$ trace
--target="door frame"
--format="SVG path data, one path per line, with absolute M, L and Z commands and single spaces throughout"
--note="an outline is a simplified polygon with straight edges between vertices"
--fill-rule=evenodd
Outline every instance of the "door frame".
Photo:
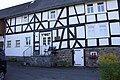
M 41 41 L 42 36 L 41 35 L 45 33 L 50 33 L 51 40 L 51 44 L 50 44 L 52 47 L 52 31 L 41 31 L 43 32 L 39 32 L 39 46 L 41 46 L 42 40 Z M 41 55 L 41 47 L 39 47 L 39 52 L 40 50 L 39 54 Z
M 83 50 L 83 66 L 87 66 L 85 65 L 86 63 L 85 64 L 86 56 L 85 56 L 85 49 L 82 48 L 82 49 L 74 49 L 73 53 L 74 52 L 74 54 L 73 54 L 73 62 L 74 62 L 73 64 L 73 66 L 77 66 L 77 65 L 75 65 L 75 59 L 74 59 L 74 56 L 75 56 L 75 51 L 80 51 L 80 50 Z M 78 66 L 79 66 L 79 65 Z

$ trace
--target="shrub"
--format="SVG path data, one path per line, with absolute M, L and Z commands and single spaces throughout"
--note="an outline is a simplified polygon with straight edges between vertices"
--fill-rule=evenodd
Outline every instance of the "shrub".
M 13 57 L 9 58 L 9 61 L 12 62 L 16 62 L 17 60 L 17 58 Z
M 112 53 L 108 54 L 103 53 L 103 54 L 99 56 L 99 62 L 100 68 L 99 66 L 100 76 L 100 80 L 120 80 L 120 75 L 119 77 L 120 73 L 120 62 L 118 56 L 116 56 L 116 55 Z

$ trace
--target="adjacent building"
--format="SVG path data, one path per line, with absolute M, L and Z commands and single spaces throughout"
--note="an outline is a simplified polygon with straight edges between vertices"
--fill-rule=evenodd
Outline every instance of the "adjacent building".
M 120 42 L 120 0 L 36 0 L 31 2 L 30 2 L 12 7 L 6 9 L 0 10 L 0 41 L 4 42 L 3 40 L 3 36 L 1 33 L 1 27 L 2 23 L 5 23 L 6 27 L 5 44 L 5 51 L 7 56 L 23 56 L 23 51 L 28 51 L 25 55 L 45 55 L 45 50 L 49 47 L 56 47 L 56 49 L 60 50 L 67 49 L 71 49 L 75 52 L 73 56 L 74 56 L 75 65 L 86 66 L 84 65 L 89 65 L 89 56 L 94 55 L 98 56 L 97 55 L 102 51 L 106 53 L 109 51 L 119 52 Z

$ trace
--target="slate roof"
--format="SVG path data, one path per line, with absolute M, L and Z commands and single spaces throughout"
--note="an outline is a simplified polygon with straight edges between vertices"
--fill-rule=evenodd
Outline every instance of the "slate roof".
M 14 17 L 27 14 L 33 13 L 41 11 L 43 11 L 51 9 L 63 7 L 72 5 L 79 4 L 92 1 L 101 1 L 99 0 L 37 0 L 33 3 L 30 2 L 15 6 L 1 10 L 0 11 L 0 19 Z

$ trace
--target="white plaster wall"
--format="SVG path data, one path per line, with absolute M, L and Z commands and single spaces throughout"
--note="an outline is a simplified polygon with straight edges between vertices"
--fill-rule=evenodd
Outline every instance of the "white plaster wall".
M 31 45 L 29 45 L 33 47 L 33 33 L 32 32 L 30 33 L 17 34 L 11 35 L 6 35 L 5 39 L 6 37 L 5 46 L 5 50 L 6 56 L 23 56 L 23 51 L 27 49 L 29 46 L 26 46 L 26 39 L 24 38 L 29 37 L 31 38 Z M 8 48 L 7 45 L 7 41 L 10 40 L 11 40 L 11 48 Z M 20 40 L 20 47 L 16 47 L 16 40 Z
M 41 13 L 36 13 L 36 15 L 41 22 Z M 36 21 L 38 21 L 37 19 Z
M 85 8 L 84 4 L 80 4 L 82 5 L 76 5 L 75 7 L 78 15 L 79 14 L 84 14 L 85 13 L 84 6 Z
M 63 39 L 67 39 L 68 35 L 67 34 L 67 29 L 65 29 L 63 37 Z
M 67 24 L 67 19 L 60 19 L 60 21 L 65 27 Z
M 112 42 L 112 45 L 120 45 L 120 37 L 115 37 L 111 38 Z
M 35 28 L 36 30 L 38 28 L 39 29 L 43 29 L 40 24 L 40 27 L 39 24 L 39 23 L 34 24 L 36 25 Z M 37 27 L 39 26 L 39 28 Z
M 7 21 L 10 26 L 10 19 L 7 20 Z M 8 26 L 8 25 L 7 24 L 7 26 Z
M 42 20 L 48 20 L 48 18 L 49 12 L 47 11 L 45 12 L 43 12 Z
M 87 15 L 87 22 L 92 22 L 97 21 L 95 19 L 95 15 Z
M 34 18 L 32 21 L 31 20 L 34 15 L 35 14 L 31 14 L 30 16 L 29 14 L 29 23 L 30 21 L 33 22 L 34 22 Z
M 66 7 L 65 9 L 64 7 L 64 9 L 60 17 L 60 18 L 65 17 L 67 17 Z
M 6 33 L 7 33 L 9 28 L 6 28 Z
M 57 21 L 50 21 L 50 28 L 53 28 L 56 22 Z
M 53 47 L 56 47 L 57 50 L 59 47 L 60 42 L 53 42 Z
M 101 14 L 97 14 L 97 20 L 100 21 L 107 20 L 107 17 L 105 13 Z
M 75 40 L 70 40 L 70 48 L 72 48 L 75 42 Z
M 27 25 L 25 25 L 23 26 L 23 30 L 24 32 L 27 27 Z
M 109 21 L 110 20 L 114 20 L 112 19 L 117 20 L 119 19 L 119 15 L 118 11 L 113 11 L 115 12 L 108 12 Z
M 69 17 L 69 24 L 78 24 L 77 16 L 73 17 Z
M 21 32 L 21 26 L 16 26 L 16 32 Z
M 14 33 L 15 31 L 15 26 L 11 27 L 11 29 Z
M 99 45 L 102 45 L 100 46 L 105 45 L 109 45 L 108 38 L 104 39 L 99 39 Z
M 70 30 L 73 34 L 74 35 L 75 34 L 74 29 L 74 27 L 68 29 L 70 29 Z M 70 38 L 73 38 L 73 36 L 72 37 L 70 33 Z
M 11 25 L 15 25 L 15 18 L 12 18 L 11 21 Z
M 62 41 L 62 43 L 61 48 L 67 48 L 67 41 Z
M 84 26 L 81 26 L 76 28 L 77 32 L 77 38 L 85 38 L 85 31 Z
M 85 40 L 78 40 L 83 47 L 85 47 Z
M 34 24 L 30 24 L 30 26 L 32 29 L 33 31 L 34 29 Z
M 43 26 L 47 29 L 48 27 L 48 22 L 42 22 Z
M 61 38 L 63 30 L 64 29 L 59 29 L 58 32 L 58 36 L 60 36 L 60 38 Z
M 107 10 L 111 10 L 118 9 L 118 4 L 117 0 L 108 0 L 107 3 Z
M 78 16 L 80 23 L 85 23 L 85 16 L 84 15 L 82 16 Z
M 88 46 L 97 46 L 97 40 L 95 39 L 89 39 L 88 42 Z
M 17 26 L 19 24 L 21 24 L 22 18 L 23 17 L 16 17 L 16 22 Z
M 110 23 L 110 25 L 111 35 L 120 35 L 120 23 L 118 22 L 114 22 L 116 23 Z
M 76 14 L 75 11 L 74 6 L 70 6 L 69 9 L 69 15 L 75 15 Z

